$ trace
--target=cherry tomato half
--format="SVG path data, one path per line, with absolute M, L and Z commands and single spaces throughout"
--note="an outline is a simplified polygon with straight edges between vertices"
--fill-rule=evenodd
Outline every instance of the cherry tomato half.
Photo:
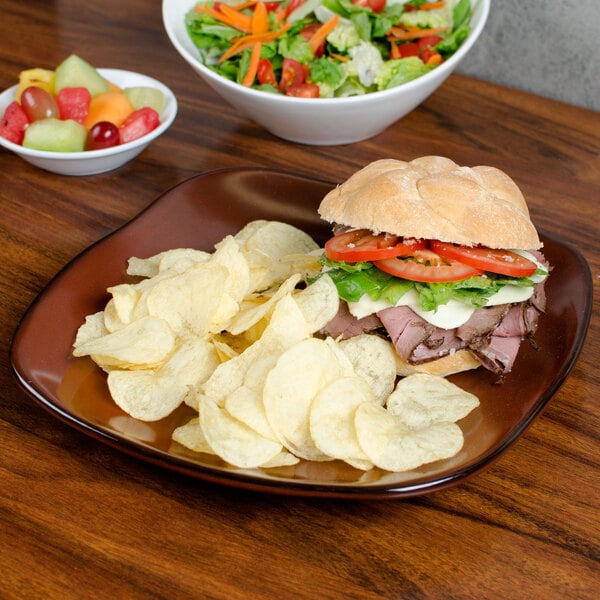
M 375 261 L 375 266 L 384 272 L 403 279 L 422 282 L 443 282 L 456 281 L 483 274 L 481 270 L 452 259 L 444 258 L 429 249 L 417 250 L 409 259 L 393 258 Z
M 300 84 L 293 85 L 287 88 L 285 92 L 288 96 L 307 98 L 320 98 L 320 89 L 317 84 L 305 82 Z
M 303 4 L 304 4 L 305 0 L 291 0 L 287 8 L 287 15 L 289 15 L 292 13 Z
M 343 232 L 325 242 L 325 254 L 329 259 L 338 261 L 351 262 L 373 261 L 400 256 L 409 256 L 427 246 L 425 240 L 407 239 L 401 240 L 398 236 L 387 234 L 374 235 L 371 231 L 364 229 Z
M 532 261 L 516 253 L 505 250 L 492 249 L 483 247 L 468 247 L 435 241 L 431 241 L 430 246 L 432 250 L 444 258 L 456 260 L 481 270 L 514 277 L 528 277 L 536 271 L 537 265 Z
M 398 52 L 401 58 L 404 58 L 412 56 L 419 56 L 419 48 L 417 44 L 413 42 L 401 44 L 397 45 Z
M 386 4 L 386 0 L 352 0 L 352 3 L 358 6 L 365 8 L 369 8 L 375 13 L 381 12 L 385 8 Z
M 273 68 L 271 61 L 267 58 L 263 57 L 259 61 L 257 69 L 257 79 L 260 84 L 270 84 L 276 87 L 277 84 Z
M 423 50 L 426 48 L 432 48 L 436 46 L 441 40 L 442 42 L 442 37 L 434 35 L 430 35 L 419 39 L 416 43 L 419 49 Z
M 304 83 L 305 79 L 305 74 L 304 69 L 301 63 L 291 58 L 284 58 L 282 66 L 282 71 L 279 86 L 280 90 L 284 92 L 290 87 Z

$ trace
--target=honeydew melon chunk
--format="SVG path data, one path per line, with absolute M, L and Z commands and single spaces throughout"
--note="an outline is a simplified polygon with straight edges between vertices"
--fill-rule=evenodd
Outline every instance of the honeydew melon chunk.
M 33 122 L 26 129 L 22 145 L 27 148 L 44 151 L 57 152 L 79 152 L 84 150 L 87 135 L 87 131 L 84 126 L 73 120 L 61 120 L 52 118 L 48 118 Z
M 135 110 L 145 107 L 149 107 L 154 109 L 160 114 L 164 106 L 165 100 L 164 95 L 160 89 L 148 86 L 136 86 L 132 87 L 124 88 L 123 92 L 133 106 Z
M 54 86 L 55 93 L 66 87 L 83 87 L 87 88 L 92 96 L 109 91 L 109 84 L 92 65 L 78 56 L 73 54 L 67 58 L 56 68 Z

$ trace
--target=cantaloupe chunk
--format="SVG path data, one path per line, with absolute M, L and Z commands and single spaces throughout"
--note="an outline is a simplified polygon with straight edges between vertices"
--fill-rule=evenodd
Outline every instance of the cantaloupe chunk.
M 84 122 L 84 126 L 89 130 L 97 123 L 101 121 L 108 121 L 119 127 L 133 111 L 134 109 L 130 101 L 122 92 L 116 91 L 110 91 L 93 96 L 90 103 L 88 115 Z

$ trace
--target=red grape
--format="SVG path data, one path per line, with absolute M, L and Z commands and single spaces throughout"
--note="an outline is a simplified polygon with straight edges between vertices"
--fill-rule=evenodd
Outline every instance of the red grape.
M 86 150 L 95 150 L 112 147 L 118 145 L 120 141 L 119 129 L 114 124 L 107 121 L 102 121 L 95 124 L 89 131 L 86 143 Z
M 31 122 L 48 118 L 59 118 L 59 110 L 55 100 L 49 92 L 37 86 L 29 86 L 22 92 L 20 100 L 21 105 L 29 120 Z

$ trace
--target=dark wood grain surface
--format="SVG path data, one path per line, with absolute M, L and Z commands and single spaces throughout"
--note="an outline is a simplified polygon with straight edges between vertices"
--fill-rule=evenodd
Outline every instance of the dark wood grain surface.
M 600 553 L 599 486 L 600 320 L 599 316 L 600 240 L 598 204 L 600 197 L 600 118 L 599 114 L 455 74 L 418 109 L 374 139 L 345 147 L 308 147 L 278 140 L 227 106 L 181 60 L 163 32 L 159 0 L 107 0 L 95 3 L 1 0 L 0 89 L 12 86 L 20 70 L 34 66 L 52 68 L 72 52 L 99 66 L 140 71 L 164 81 L 179 97 L 179 114 L 172 128 L 133 162 L 117 171 L 93 177 L 67 178 L 40 171 L 5 150 L 0 151 L 1 336 L 6 349 L 0 362 L 0 598 L 358 598 L 595 598 L 597 591 Z M 411 159 L 424 154 L 442 154 L 464 165 L 489 164 L 505 169 L 518 183 L 527 198 L 535 225 L 577 247 L 591 266 L 595 296 L 591 325 L 581 356 L 572 373 L 525 435 L 488 469 L 458 487 L 415 499 L 359 502 L 270 496 L 213 485 L 161 470 L 94 441 L 55 419 L 23 393 L 12 373 L 8 353 L 11 337 L 23 313 L 56 272 L 86 247 L 130 220 L 163 192 L 194 175 L 227 166 L 272 166 L 339 182 L 372 160 L 384 157 Z

